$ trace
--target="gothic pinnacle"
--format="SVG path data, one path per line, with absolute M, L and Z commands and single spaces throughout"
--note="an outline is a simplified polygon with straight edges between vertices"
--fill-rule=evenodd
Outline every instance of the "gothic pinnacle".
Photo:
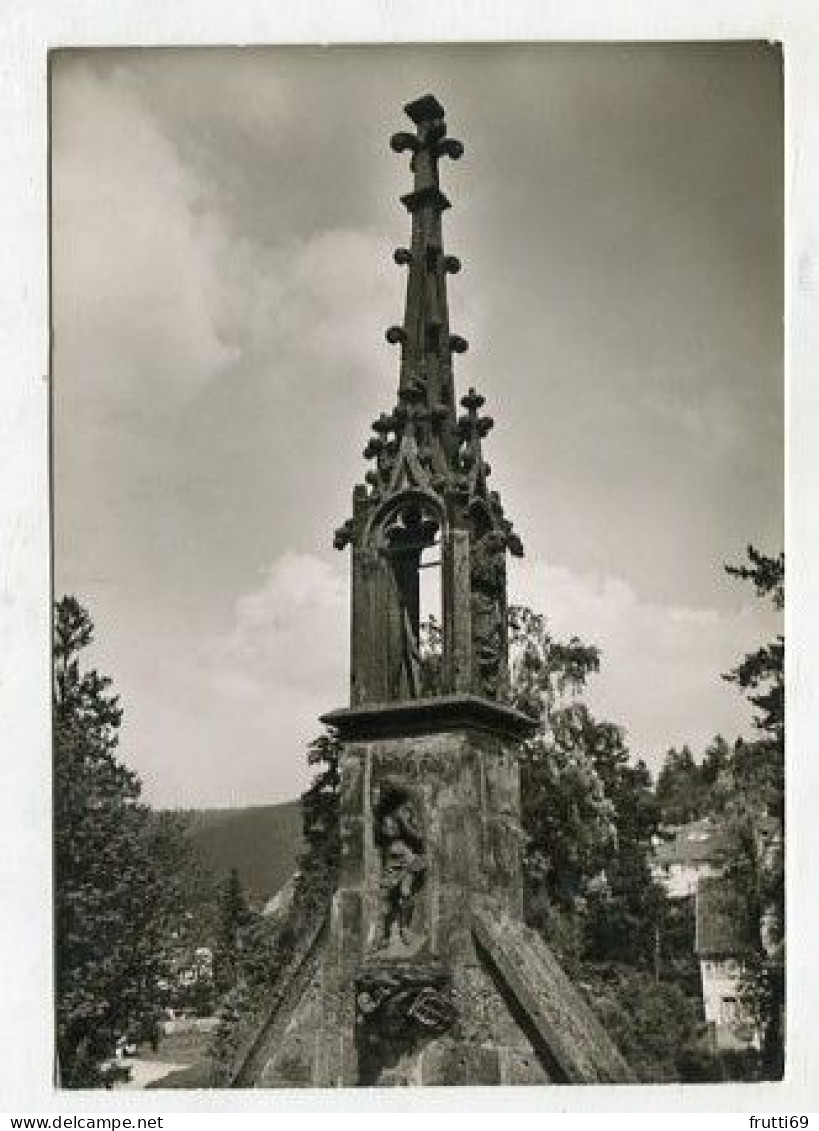
M 522 544 L 504 514 L 499 495 L 487 486 L 492 469 L 481 453 L 483 441 L 493 426 L 492 417 L 483 413 L 484 398 L 471 387 L 461 399 L 456 396 L 454 368 L 456 357 L 468 351 L 467 339 L 451 331 L 446 280 L 461 271 L 460 259 L 445 252 L 442 215 L 451 204 L 439 187 L 439 158 L 460 158 L 464 146 L 448 136 L 443 107 L 432 95 L 425 95 L 404 107 L 415 129 L 394 134 L 390 146 L 398 154 L 408 153 L 413 190 L 400 198 L 410 214 L 411 238 L 391 253 L 395 264 L 406 269 L 403 318 L 385 330 L 386 341 L 398 348 L 400 356 L 397 395 L 391 412 L 375 419 L 363 455 L 370 465 L 353 495 L 353 521 L 337 529 L 334 542 L 340 549 L 351 542 L 358 547 L 372 543 L 375 520 L 395 524 L 397 515 L 413 515 L 429 506 L 435 513 L 435 522 L 443 528 L 443 515 L 451 527 L 468 533 L 473 550 L 480 544 L 482 555 L 493 538 L 514 555 L 522 554 Z
M 401 199 L 411 216 L 411 240 L 408 247 L 398 247 L 393 256 L 397 265 L 407 267 L 405 309 L 402 323 L 388 328 L 385 335 L 389 343 L 400 347 L 399 401 L 421 402 L 434 416 L 436 423 L 436 441 L 444 465 L 454 466 L 457 452 L 453 355 L 466 352 L 468 344 L 464 338 L 450 332 L 446 279 L 460 270 L 460 261 L 443 250 L 442 212 L 451 206 L 439 185 L 439 158 L 446 156 L 456 160 L 464 153 L 460 141 L 448 137 L 443 106 L 431 95 L 425 95 L 408 103 L 404 108 L 415 127 L 415 132 L 400 131 L 391 138 L 391 148 L 398 153 L 409 152 L 413 186 Z

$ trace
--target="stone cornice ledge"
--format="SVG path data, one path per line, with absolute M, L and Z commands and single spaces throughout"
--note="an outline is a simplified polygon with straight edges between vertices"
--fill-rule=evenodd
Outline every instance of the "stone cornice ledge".
M 535 720 L 512 707 L 479 696 L 465 694 L 442 696 L 337 709 L 321 716 L 321 721 L 336 730 L 342 740 L 364 740 L 472 728 L 520 741 L 532 735 L 538 725 Z

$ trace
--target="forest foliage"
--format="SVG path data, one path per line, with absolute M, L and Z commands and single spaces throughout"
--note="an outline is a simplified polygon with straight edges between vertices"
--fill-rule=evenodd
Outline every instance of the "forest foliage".
M 95 635 L 89 613 L 70 595 L 56 604 L 54 623 L 53 733 L 54 737 L 54 895 L 57 1073 L 64 1087 L 110 1086 L 123 1072 L 112 1061 L 118 1039 L 157 1041 L 169 937 L 185 926 L 180 910 L 192 902 L 197 886 L 181 823 L 171 814 L 156 814 L 142 801 L 140 780 L 117 756 L 122 710 L 110 680 L 84 664 Z

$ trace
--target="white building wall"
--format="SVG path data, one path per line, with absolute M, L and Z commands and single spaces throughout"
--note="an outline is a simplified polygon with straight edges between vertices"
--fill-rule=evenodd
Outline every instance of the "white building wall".
M 695 894 L 700 878 L 718 875 L 718 870 L 709 863 L 685 864 L 675 863 L 670 865 L 652 865 L 652 872 L 655 880 L 663 886 L 669 898 L 682 898 Z
M 714 1026 L 714 1035 L 718 1049 L 739 1049 L 752 1045 L 759 1048 L 759 1036 L 742 1005 L 739 992 L 741 966 L 735 958 L 701 958 L 700 962 L 705 1020 Z
M 702 958 L 700 962 L 705 1020 L 720 1026 L 736 1022 L 739 999 L 739 990 L 740 968 L 735 958 Z

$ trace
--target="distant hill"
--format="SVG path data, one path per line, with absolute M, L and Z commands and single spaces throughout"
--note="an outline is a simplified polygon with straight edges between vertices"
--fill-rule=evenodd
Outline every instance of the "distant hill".
M 297 860 L 302 848 L 302 821 L 300 800 L 279 804 L 227 809 L 195 810 L 189 812 L 191 837 L 205 865 L 219 880 L 235 867 L 247 893 L 264 903 L 278 891 L 297 868 Z

